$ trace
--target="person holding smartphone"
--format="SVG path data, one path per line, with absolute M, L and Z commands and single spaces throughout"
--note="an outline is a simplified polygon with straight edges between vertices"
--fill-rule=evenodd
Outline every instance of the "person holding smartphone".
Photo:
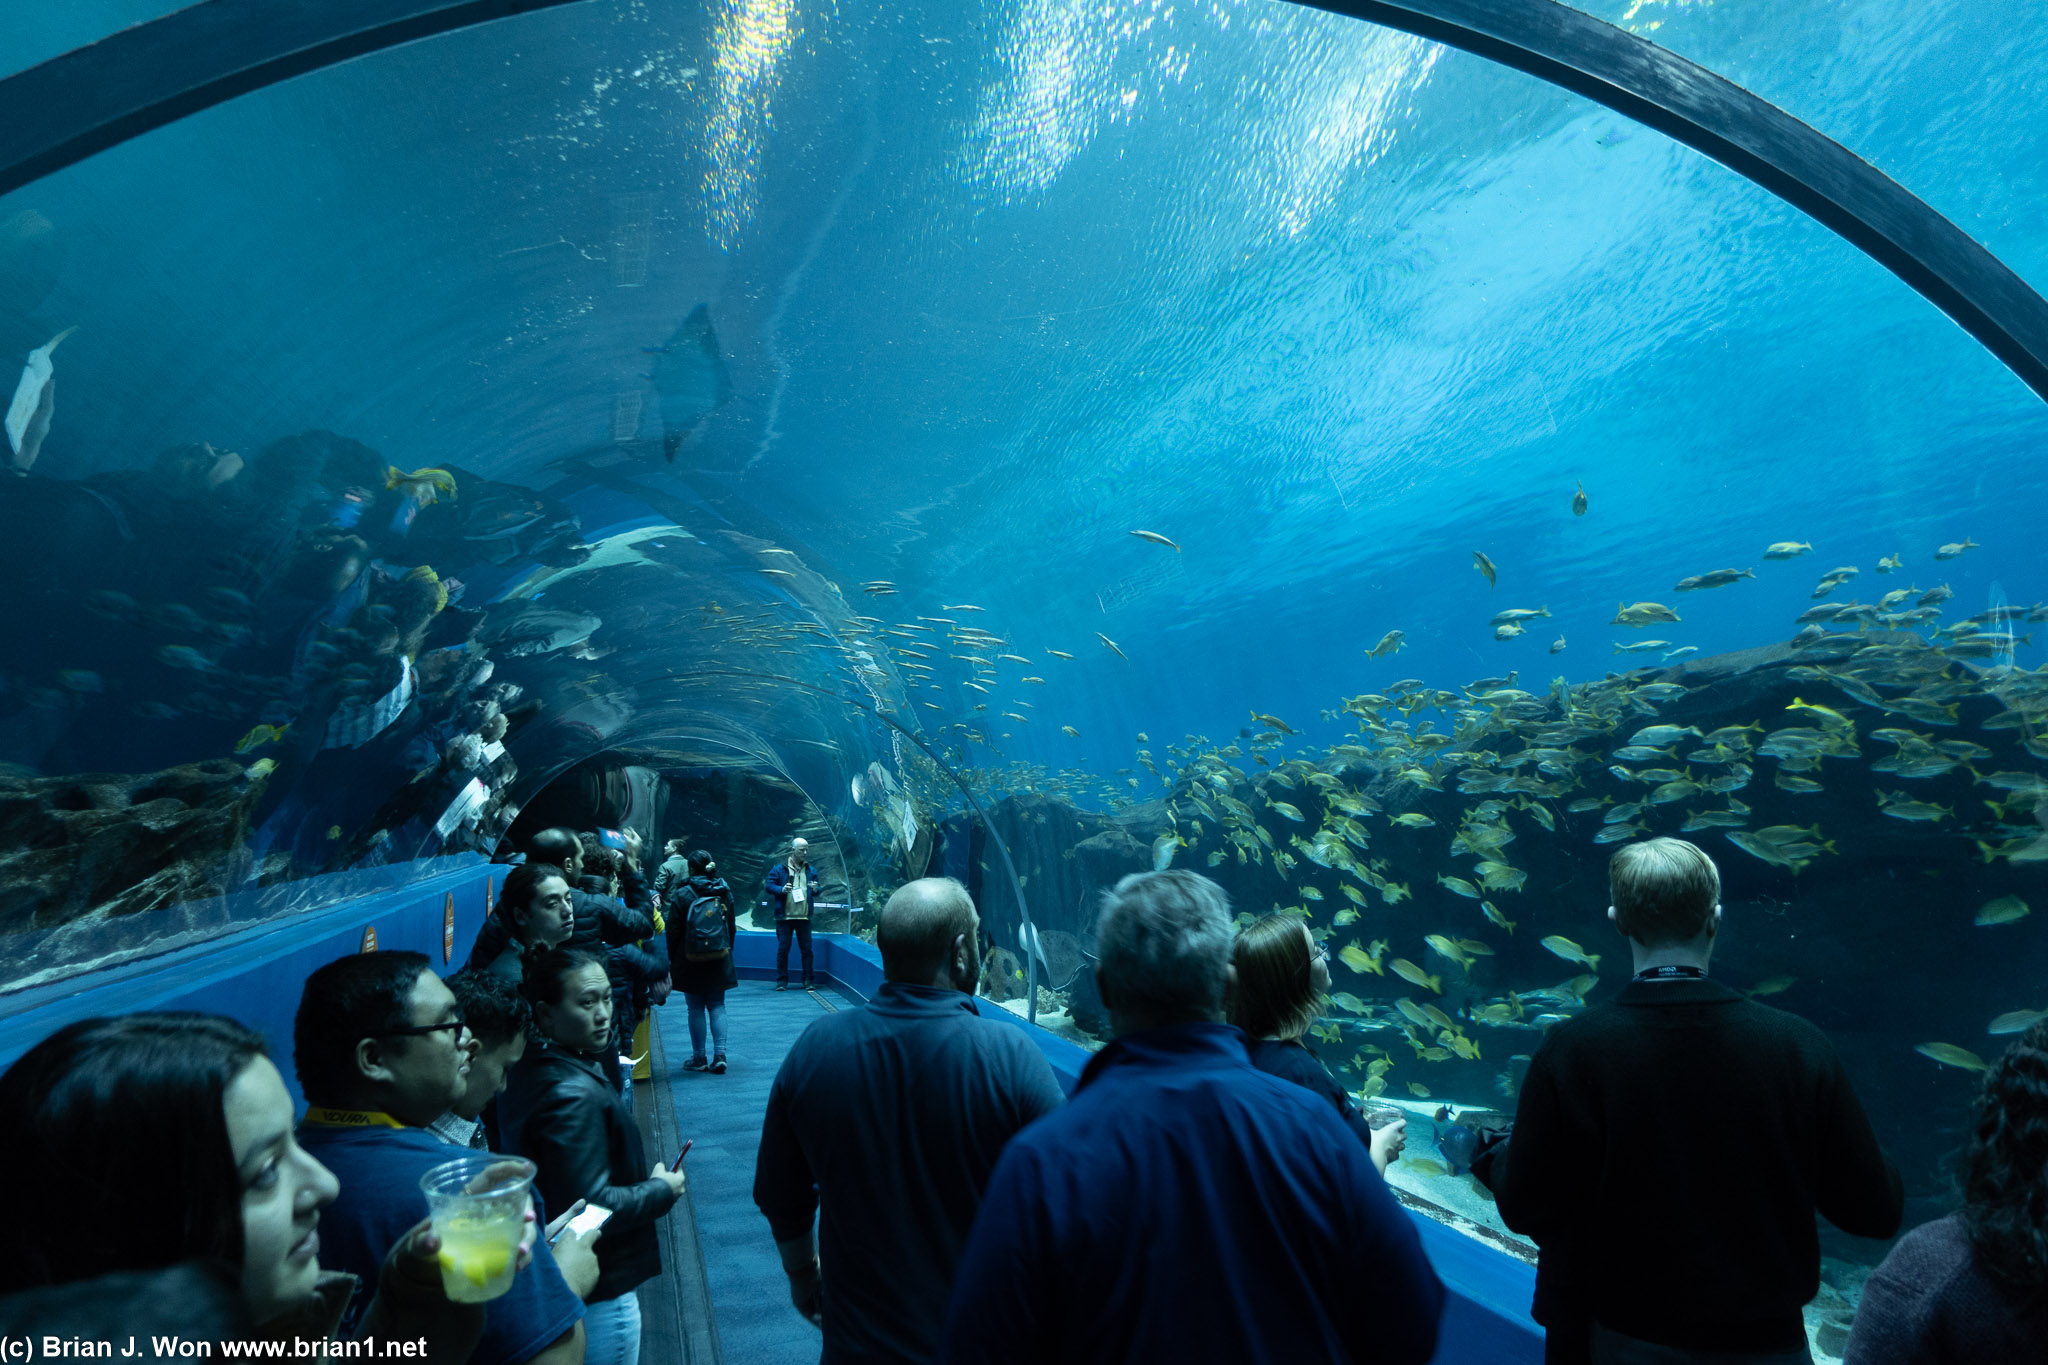
M 511 1074 L 499 1104 L 502 1137 L 506 1150 L 535 1161 L 536 1184 L 550 1208 L 567 1208 L 578 1200 L 611 1213 L 597 1246 L 598 1282 L 587 1298 L 585 1365 L 637 1365 L 641 1327 L 636 1288 L 662 1271 L 655 1223 L 677 1203 L 685 1188 L 683 1174 L 657 1162 L 650 1171 L 639 1131 L 620 1093 L 610 1085 L 601 1062 L 611 1044 L 613 997 L 602 958 L 579 949 L 552 949 L 527 959 L 522 991 L 533 1008 L 535 1039 Z

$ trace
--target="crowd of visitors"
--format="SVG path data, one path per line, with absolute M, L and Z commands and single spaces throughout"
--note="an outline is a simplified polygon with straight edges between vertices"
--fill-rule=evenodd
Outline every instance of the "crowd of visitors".
M 0 1332 L 184 1333 L 192 1338 L 425 1343 L 431 1365 L 638 1365 L 643 1330 L 638 1291 L 664 1270 L 659 1224 L 688 1192 L 679 1157 L 647 1152 L 619 1052 L 670 980 L 684 991 L 692 1050 L 679 1072 L 725 1073 L 739 912 L 712 854 L 672 840 L 652 881 L 640 874 L 638 838 L 548 829 L 529 839 L 463 969 L 444 981 L 418 952 L 368 950 L 321 965 L 304 981 L 292 1041 L 303 1119 L 260 1034 L 216 1015 L 159 1013 L 81 1020 L 48 1037 L 0 1076 L 0 1117 L 19 1169 L 16 1237 L 0 1240 Z M 1383 1176 L 1405 1148 L 1402 1122 L 1374 1123 L 1301 1040 L 1330 989 L 1322 946 L 1297 917 L 1269 915 L 1236 932 L 1223 890 L 1197 873 L 1171 869 L 1128 876 L 1102 898 L 1093 977 L 1116 1035 L 1065 1090 L 1031 1033 L 975 1001 L 986 938 L 966 888 L 940 877 L 901 886 L 876 925 L 884 982 L 863 1007 L 825 1010 L 786 1053 L 768 1094 L 752 1184 L 797 1312 L 819 1327 L 826 1362 L 1243 1360 L 1426 1362 L 1438 1351 L 1446 1290 Z M 1550 1027 L 1532 1059 L 1512 1126 L 1489 1134 L 1472 1165 L 1508 1224 L 1540 1247 L 1533 1316 L 1546 1328 L 1545 1361 L 1632 1365 L 1790 1365 L 1811 1360 L 1800 1310 L 1818 1289 L 1817 1215 L 1863 1237 L 1897 1234 L 1903 1186 L 1823 1033 L 1708 977 L 1721 919 L 1717 869 L 1693 844 L 1656 838 L 1620 848 L 1610 864 L 1611 919 L 1632 950 L 1634 977 L 1615 1000 Z M 1963 1168 L 1962 1210 L 1905 1236 L 1867 1283 L 1846 1365 L 2003 1365 L 2048 1360 L 2048 1023 L 2035 1024 L 1987 1071 Z M 482 1305 L 452 1299 L 422 1178 L 466 1155 L 491 1177 L 531 1172 L 531 1192 L 506 1291 Z M 808 989 L 816 877 L 800 839 L 759 884 L 776 926 L 778 987 L 796 945 Z

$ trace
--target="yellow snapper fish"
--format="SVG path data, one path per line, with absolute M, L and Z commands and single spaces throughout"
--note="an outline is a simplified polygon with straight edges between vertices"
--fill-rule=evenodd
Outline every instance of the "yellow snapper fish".
M 1355 944 L 1346 944 L 1339 952 L 1339 958 L 1352 971 L 1362 974 L 1369 972 L 1376 975 L 1383 975 L 1382 958 L 1386 945 L 1384 941 L 1376 941 L 1374 953 L 1369 954 Z
M 1977 913 L 1974 922 L 1976 926 L 1989 926 L 2016 922 L 2030 913 L 2030 906 L 2016 895 L 2007 895 L 1987 902 Z
M 457 480 L 446 468 L 426 467 L 407 473 L 388 465 L 385 474 L 385 486 L 388 490 L 404 488 L 421 507 L 432 506 L 444 493 L 451 502 L 457 499 Z
M 1369 657 L 1378 658 L 1397 651 L 1403 647 L 1406 635 L 1400 630 L 1389 630 L 1378 643 L 1367 651 Z
M 1496 567 L 1489 557 L 1482 552 L 1473 551 L 1474 568 L 1485 577 L 1491 588 L 1495 586 L 1497 575 Z
M 1902 567 L 1902 559 L 1900 555 L 1895 554 L 1888 557 L 1882 558 L 1877 562 L 1877 573 L 1890 573 Z
M 248 766 L 246 770 L 247 777 L 252 781 L 266 777 L 278 767 L 275 759 L 266 757 L 258 760 Z
M 1438 884 L 1443 885 L 1456 894 L 1475 900 L 1482 899 L 1479 889 L 1472 883 L 1462 878 L 1440 874 L 1437 879 Z
M 1958 557 L 1967 550 L 1973 548 L 1979 548 L 1978 544 L 1966 536 L 1962 541 L 1944 544 L 1937 549 L 1934 556 L 1938 560 L 1948 560 Z
M 1417 812 L 1410 812 L 1392 817 L 1392 823 L 1413 829 L 1420 829 L 1434 827 L 1437 823 L 1432 818 Z
M 1955 1045 L 1943 1042 L 1930 1042 L 1917 1045 L 1914 1050 L 1942 1064 L 1968 1070 L 1987 1071 L 1986 1063 L 1973 1052 Z
M 1271 801 L 1267 803 L 1273 811 L 1287 819 L 1298 823 L 1303 822 L 1305 818 L 1300 810 L 1290 803 L 1278 801 Z
M 1632 605 L 1621 603 L 1617 615 L 1610 624 L 1640 629 L 1652 623 L 1681 623 L 1681 619 L 1676 612 L 1667 606 L 1652 602 L 1638 602 Z
M 1311 885 L 1304 885 L 1299 889 L 1306 900 L 1321 901 L 1326 899 L 1325 894 L 1318 888 Z M 1358 918 L 1357 911 L 1340 911 L 1334 922 L 1339 925 L 1347 923 Z M 1351 919 L 1346 919 L 1347 914 Z
M 1598 971 L 1600 955 L 1589 955 L 1573 941 L 1560 935 L 1549 935 L 1540 940 L 1541 946 L 1556 955 L 1568 961 L 1583 963 L 1594 972 Z
M 1405 958 L 1396 958 L 1390 964 L 1397 975 L 1416 985 L 1424 987 L 1437 994 L 1442 994 L 1441 977 L 1427 973 L 1420 967 Z
M 1489 901 L 1481 900 L 1482 910 L 1488 920 L 1512 934 L 1515 928 L 1515 922 L 1508 920 L 1503 913 Z
M 1441 934 L 1430 934 L 1425 936 L 1425 943 L 1438 954 L 1457 963 L 1461 968 L 1468 969 L 1473 965 L 1475 959 L 1463 950 L 1457 942 Z
M 290 728 L 289 724 L 282 726 L 267 724 L 258 724 L 246 733 L 234 746 L 234 753 L 242 754 L 261 747 L 281 741 Z

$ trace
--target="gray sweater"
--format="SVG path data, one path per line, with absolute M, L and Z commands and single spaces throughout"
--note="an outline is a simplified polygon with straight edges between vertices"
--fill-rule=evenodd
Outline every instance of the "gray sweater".
M 1844 1365 L 2037 1365 L 2048 1360 L 2048 1288 L 2023 1302 L 1984 1272 L 1976 1258 L 1958 1214 L 1918 1227 L 1899 1240 L 1867 1282 L 1844 1357 Z

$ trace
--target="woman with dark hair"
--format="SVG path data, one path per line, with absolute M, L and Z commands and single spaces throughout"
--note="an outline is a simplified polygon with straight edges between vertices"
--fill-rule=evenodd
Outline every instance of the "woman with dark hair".
M 1976 1102 L 1974 1130 L 1964 1163 L 1964 1207 L 1958 1212 L 1916 1228 L 1900 1239 L 1865 1284 L 1843 1365 L 2037 1365 L 2048 1358 L 2048 1021 L 2036 1022 L 1989 1068 Z
M 1373 1163 L 1382 1175 L 1405 1146 L 1405 1119 L 1372 1131 L 1341 1084 L 1300 1040 L 1317 1017 L 1330 984 L 1327 956 L 1299 917 L 1273 913 L 1246 927 L 1238 936 L 1232 953 L 1237 982 L 1230 1003 L 1230 1021 L 1248 1034 L 1250 1061 L 1261 1070 L 1325 1095 L 1367 1144 Z
M 684 1189 L 684 1175 L 657 1162 L 650 1172 L 638 1128 L 620 1093 L 609 1083 L 601 1062 L 612 1040 L 613 996 L 602 959 L 582 950 L 550 949 L 526 959 L 522 989 L 534 1011 L 534 1041 L 512 1073 L 500 1102 L 501 1131 L 508 1150 L 535 1161 L 537 1186 L 550 1207 L 567 1208 L 580 1199 L 612 1211 L 597 1243 L 598 1282 L 587 1298 L 585 1365 L 636 1365 L 641 1337 L 637 1286 L 662 1272 L 655 1222 L 674 1205 Z
M 148 1013 L 79 1021 L 45 1039 L 0 1076 L 0 1130 L 8 1134 L 16 1236 L 0 1240 L 0 1293 L 58 1285 L 119 1271 L 161 1270 L 190 1261 L 216 1261 L 235 1267 L 252 1322 L 261 1336 L 323 1338 L 331 1333 L 356 1286 L 355 1276 L 323 1273 L 317 1262 L 319 1213 L 338 1193 L 337 1181 L 294 1137 L 294 1105 L 260 1035 L 229 1019 L 197 1013 Z M 429 1339 L 431 1361 L 465 1361 L 482 1334 L 483 1309 L 448 1303 L 441 1287 L 438 1240 L 422 1221 L 392 1251 L 362 1328 L 365 1337 L 395 1340 Z
M 727 1072 L 727 1025 L 725 992 L 739 985 L 732 950 L 736 934 L 736 913 L 729 885 L 718 874 L 713 856 L 701 848 L 688 856 L 689 878 L 676 889 L 676 908 L 667 925 L 669 959 L 686 1000 L 693 1055 L 682 1064 L 685 1071 Z M 707 1022 L 712 1051 L 707 1062 L 706 1049 Z
M 571 889 L 561 868 L 548 864 L 528 863 L 511 868 L 491 914 L 479 931 L 464 970 L 481 970 L 516 984 L 523 978 L 522 962 L 526 954 L 560 946 L 574 930 L 574 907 Z

